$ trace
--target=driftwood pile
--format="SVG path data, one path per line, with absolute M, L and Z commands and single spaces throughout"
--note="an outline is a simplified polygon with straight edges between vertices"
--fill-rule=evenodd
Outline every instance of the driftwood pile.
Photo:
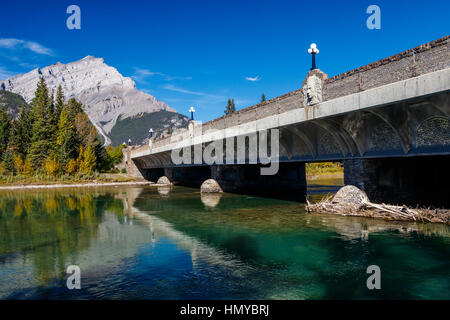
M 370 202 L 364 192 L 353 186 L 345 186 L 339 190 L 335 197 L 329 196 L 317 203 L 310 203 L 307 199 L 307 212 L 323 213 L 347 216 L 358 216 L 376 218 L 382 218 L 388 220 L 412 221 L 425 222 L 442 223 L 450 225 L 450 210 L 444 209 L 417 208 L 413 209 L 405 206 L 399 206 L 383 204 L 378 204 Z

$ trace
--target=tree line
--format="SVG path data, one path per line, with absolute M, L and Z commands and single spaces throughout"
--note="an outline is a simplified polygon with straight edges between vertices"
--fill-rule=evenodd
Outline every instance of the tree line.
M 225 115 L 229 115 L 235 112 L 236 110 L 236 108 L 234 100 L 229 98 L 227 102 L 227 104 L 225 108 L 224 113 Z M 266 100 L 265 94 L 263 92 L 260 101 L 260 103 L 265 102 Z
M 122 152 L 112 147 L 104 148 L 95 127 L 91 123 L 80 102 L 71 97 L 66 103 L 62 87 L 58 86 L 55 98 L 53 90 L 50 94 L 44 79 L 41 77 L 30 106 L 21 108 L 19 115 L 15 120 L 10 118 L 5 107 L 0 110 L 0 174 L 23 175 L 44 174 L 57 177 L 63 175 L 83 175 L 90 176 L 96 171 L 105 171 L 121 160 Z

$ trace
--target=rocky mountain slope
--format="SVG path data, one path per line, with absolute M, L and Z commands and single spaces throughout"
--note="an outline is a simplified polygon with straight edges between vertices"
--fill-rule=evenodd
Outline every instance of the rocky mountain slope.
M 17 117 L 22 107 L 23 108 L 28 108 L 29 106 L 25 101 L 22 96 L 19 95 L 8 91 L 0 90 L 0 108 L 5 107 L 10 117 L 13 119 Z
M 124 135 L 116 128 L 115 133 L 116 139 L 112 139 L 111 132 L 118 122 L 127 120 L 127 127 L 137 119 L 141 119 L 144 115 L 150 119 L 152 113 L 162 113 L 164 120 L 152 125 L 154 130 L 163 129 L 169 125 L 174 129 L 187 126 L 188 118 L 179 114 L 165 103 L 157 100 L 152 96 L 136 89 L 134 81 L 130 78 L 124 77 L 114 68 L 105 64 L 103 59 L 88 56 L 81 60 L 66 64 L 59 63 L 40 69 L 35 69 L 25 74 L 20 74 L 0 82 L 0 90 L 6 90 L 21 95 L 28 104 L 32 100 L 39 78 L 43 76 L 50 90 L 56 90 L 59 84 L 63 88 L 66 100 L 73 97 L 82 102 L 90 119 L 103 137 L 106 144 L 112 144 L 117 145 L 123 142 Z M 137 130 L 146 134 L 133 135 L 136 140 L 132 142 L 142 143 L 146 141 L 149 126 L 141 120 L 137 120 L 140 126 Z

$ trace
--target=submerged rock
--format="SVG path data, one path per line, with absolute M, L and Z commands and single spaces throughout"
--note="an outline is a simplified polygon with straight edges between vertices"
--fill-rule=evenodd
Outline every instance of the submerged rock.
M 168 185 L 172 184 L 171 183 L 169 179 L 165 176 L 163 176 L 159 178 L 157 182 L 157 184 Z
M 205 181 L 201 184 L 200 190 L 203 193 L 218 193 L 223 192 L 218 182 L 213 179 L 209 179 Z
M 356 187 L 352 185 L 348 185 L 341 188 L 340 188 L 334 197 L 332 202 L 335 203 L 349 203 L 353 204 L 360 205 L 364 203 L 369 202 L 369 199 L 365 192 Z

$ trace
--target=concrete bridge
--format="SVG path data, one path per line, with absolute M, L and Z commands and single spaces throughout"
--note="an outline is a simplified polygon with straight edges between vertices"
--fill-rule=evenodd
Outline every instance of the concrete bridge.
M 450 102 L 449 35 L 442 38 L 348 72 L 330 78 L 319 69 L 310 70 L 303 82 L 302 88 L 259 104 L 201 124 L 191 122 L 189 128 L 157 140 L 150 139 L 149 144 L 128 151 L 127 162 L 130 171 L 136 167 L 141 175 L 152 181 L 164 174 L 175 183 L 197 187 L 208 178 L 215 178 L 225 191 L 264 194 L 272 196 L 279 194 L 292 199 L 303 200 L 306 184 L 304 163 L 308 162 L 331 161 L 344 161 L 344 184 L 353 184 L 366 191 L 372 200 L 390 202 L 449 206 L 450 180 L 449 160 L 450 148 Z M 274 129 L 278 129 L 278 156 L 270 159 L 280 167 L 276 175 L 260 175 L 260 169 L 265 161 L 260 155 L 255 159 L 251 153 L 254 146 L 266 138 L 255 133 L 268 130 L 269 147 L 273 147 Z M 196 158 L 195 150 L 203 152 L 219 141 L 228 149 L 222 153 L 213 150 L 214 163 Z M 247 142 L 244 155 L 234 152 L 239 141 Z M 174 161 L 173 153 L 184 159 L 182 163 Z

